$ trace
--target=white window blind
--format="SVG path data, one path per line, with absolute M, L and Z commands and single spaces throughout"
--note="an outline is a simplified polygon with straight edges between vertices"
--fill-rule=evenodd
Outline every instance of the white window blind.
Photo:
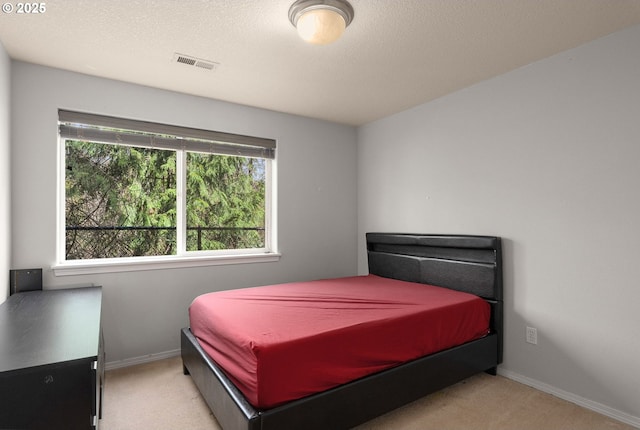
M 196 152 L 270 159 L 275 159 L 276 141 L 272 139 L 249 136 L 157 123 L 106 116 L 63 110 L 59 110 L 59 130 L 61 138 L 79 140 L 88 140 L 101 143 L 136 146 L 160 149 L 183 150 Z

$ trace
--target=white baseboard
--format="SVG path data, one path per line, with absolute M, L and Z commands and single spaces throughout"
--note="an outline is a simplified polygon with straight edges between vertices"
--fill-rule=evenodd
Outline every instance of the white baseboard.
M 159 360 L 171 358 L 179 356 L 181 352 L 180 349 L 158 353 L 143 356 L 130 358 L 106 363 L 105 368 L 106 371 L 142 364 L 148 363 Z
M 498 374 L 507 378 L 534 388 L 538 390 L 552 395 L 614 419 L 640 429 L 640 418 L 615 409 L 597 402 L 593 401 L 533 379 L 508 370 L 499 369 Z

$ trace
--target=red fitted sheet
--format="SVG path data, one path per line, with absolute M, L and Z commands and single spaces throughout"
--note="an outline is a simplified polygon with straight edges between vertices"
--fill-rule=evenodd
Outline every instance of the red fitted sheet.
M 266 409 L 334 387 L 350 381 L 483 336 L 488 333 L 490 310 L 488 303 L 476 296 L 439 287 L 368 275 L 361 276 L 259 287 L 210 293 L 197 297 L 189 308 L 191 330 L 205 351 L 224 371 L 254 407 Z

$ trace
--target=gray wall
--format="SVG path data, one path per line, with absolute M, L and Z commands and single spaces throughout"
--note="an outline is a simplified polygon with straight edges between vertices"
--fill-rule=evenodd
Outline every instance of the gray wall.
M 10 162 L 9 164 L 10 153 L 10 60 L 2 44 L 0 42 L 0 275 L 0 303 L 4 302 L 8 294 L 8 272 L 10 268 L 11 231 L 10 226 Z
M 359 271 L 367 272 L 362 240 L 365 231 L 384 231 L 481 234 L 504 236 L 506 305 L 504 374 L 574 395 L 605 411 L 609 409 L 640 424 L 640 337 L 636 336 L 640 321 L 640 115 L 640 26 L 636 26 L 360 128 L 358 137 Z M 538 345 L 525 344 L 525 326 L 538 328 Z
M 44 285 L 50 288 L 87 283 L 104 286 L 103 323 L 108 363 L 176 350 L 179 346 L 179 329 L 188 325 L 187 309 L 192 299 L 203 292 L 280 282 L 350 275 L 357 273 L 356 152 L 356 130 L 350 127 L 82 75 L 20 62 L 12 62 L 12 164 L 13 266 L 22 268 L 44 267 Z M 279 244 L 282 257 L 278 262 L 120 273 L 55 277 L 50 268 L 55 261 L 56 239 L 57 108 L 76 110 L 277 139 L 278 149 L 278 218 Z

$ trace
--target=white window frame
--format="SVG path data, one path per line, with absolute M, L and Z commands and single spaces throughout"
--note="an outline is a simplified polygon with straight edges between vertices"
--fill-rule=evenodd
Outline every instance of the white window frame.
M 275 140 L 154 123 L 59 110 L 60 130 L 58 138 L 57 236 L 57 252 L 56 263 L 52 266 L 55 276 L 105 273 L 220 265 L 279 261 L 280 256 L 277 245 L 276 198 L 276 175 Z M 142 130 L 150 133 L 169 134 L 186 137 L 170 142 L 160 143 L 154 140 L 148 145 L 139 145 L 163 149 L 175 150 L 177 154 L 176 160 L 177 214 L 176 227 L 177 255 L 65 260 L 66 248 L 65 186 L 66 164 L 65 140 L 73 139 L 104 143 L 90 137 L 92 129 L 87 129 L 86 138 L 81 130 L 78 136 L 66 137 L 70 132 L 64 125 L 72 122 L 79 124 L 122 129 Z M 178 149 L 176 142 L 186 141 L 190 138 L 194 138 L 193 144 L 197 147 L 203 145 L 203 139 L 213 139 L 209 145 L 218 146 L 225 150 L 228 145 L 243 145 L 254 151 L 253 145 L 272 147 L 271 156 L 265 158 L 265 248 L 204 251 L 186 251 L 186 218 L 184 213 L 186 206 L 186 153 L 194 149 L 183 146 Z

